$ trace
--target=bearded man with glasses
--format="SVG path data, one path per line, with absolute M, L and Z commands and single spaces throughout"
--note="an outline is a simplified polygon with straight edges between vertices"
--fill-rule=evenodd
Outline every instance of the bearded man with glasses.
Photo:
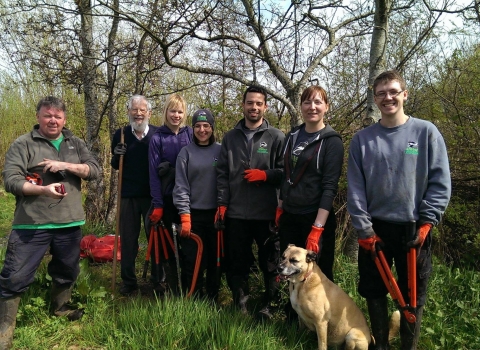
M 149 169 L 148 153 L 150 140 L 158 127 L 149 124 L 152 107 L 146 97 L 141 95 L 134 95 L 129 100 L 127 106 L 127 114 L 129 121 L 129 125 L 116 131 L 113 137 L 111 147 L 112 153 L 111 164 L 114 169 L 119 170 L 120 156 L 124 156 L 122 179 L 121 197 L 120 210 L 121 266 L 121 276 L 123 284 L 119 291 L 122 295 L 127 296 L 138 290 L 135 268 L 135 262 L 139 247 L 138 241 L 141 228 L 141 223 L 143 218 L 145 232 L 148 237 L 148 223 L 147 217 L 152 198 L 150 194 Z M 124 142 L 120 142 L 122 131 L 124 135 Z

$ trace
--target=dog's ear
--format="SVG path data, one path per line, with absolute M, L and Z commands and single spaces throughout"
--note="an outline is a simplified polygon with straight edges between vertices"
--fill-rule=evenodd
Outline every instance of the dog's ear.
M 314 252 L 310 250 L 307 250 L 306 261 L 307 263 L 314 262 L 315 262 L 317 258 L 317 254 Z

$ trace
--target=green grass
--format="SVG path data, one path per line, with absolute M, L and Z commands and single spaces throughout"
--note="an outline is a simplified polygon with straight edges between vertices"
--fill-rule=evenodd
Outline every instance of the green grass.
M 315 334 L 287 324 L 279 311 L 272 322 L 259 323 L 251 316 L 243 316 L 231 307 L 231 296 L 223 280 L 219 304 L 214 306 L 206 302 L 192 299 L 174 298 L 157 299 L 152 296 L 147 282 L 142 282 L 142 295 L 126 298 L 110 292 L 112 264 L 91 264 L 86 260 L 81 261 L 81 271 L 73 296 L 74 302 L 85 308 L 85 316 L 78 322 L 69 322 L 63 318 L 56 318 L 49 314 L 49 291 L 51 282 L 46 270 L 48 255 L 38 270 L 34 284 L 24 293 L 17 318 L 17 326 L 14 338 L 14 349 L 210 349 L 214 350 L 227 349 L 316 349 L 317 343 Z M 424 314 L 419 349 L 480 349 L 480 340 L 477 333 L 480 328 L 480 272 L 448 267 L 435 260 Z M 357 292 L 358 273 L 356 263 L 339 254 L 336 261 L 335 270 L 336 282 L 352 297 L 366 314 L 366 302 Z M 0 211 L 0 241 L 9 231 L 14 208 L 14 196 L 0 192 L 2 203 Z M 259 306 L 261 295 L 259 273 L 251 273 L 252 297 L 247 305 L 252 314 Z M 137 274 L 140 278 L 145 254 L 145 243 L 143 238 L 138 260 Z M 111 233 L 111 229 L 94 226 L 85 227 L 85 233 Z M 0 250 L 0 261 L 3 266 L 5 247 Z M 400 348 L 397 338 L 393 344 L 393 349 Z M 117 275 L 117 291 L 121 280 Z M 391 302 L 391 311 L 395 308 Z

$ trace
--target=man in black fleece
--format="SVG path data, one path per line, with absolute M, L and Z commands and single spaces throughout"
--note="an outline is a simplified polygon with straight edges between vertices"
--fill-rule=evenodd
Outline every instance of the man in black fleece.
M 222 141 L 222 145 L 217 165 L 218 208 L 216 218 L 218 223 L 225 219 L 225 243 L 227 266 L 226 277 L 235 303 L 243 313 L 247 313 L 246 304 L 249 294 L 248 280 L 250 269 L 254 261 L 252 246 L 254 239 L 258 247 L 258 262 L 263 274 L 265 286 L 264 303 L 259 313 L 260 317 L 271 318 L 271 303 L 276 298 L 277 288 L 273 271 L 269 271 L 268 262 L 270 245 L 265 243 L 270 236 L 269 224 L 274 221 L 277 204 L 277 189 L 282 178 L 283 166 L 282 148 L 285 136 L 281 131 L 271 126 L 263 117 L 267 108 L 266 93 L 263 89 L 256 87 L 249 87 L 244 94 L 242 107 L 244 116 L 233 129 L 226 133 Z

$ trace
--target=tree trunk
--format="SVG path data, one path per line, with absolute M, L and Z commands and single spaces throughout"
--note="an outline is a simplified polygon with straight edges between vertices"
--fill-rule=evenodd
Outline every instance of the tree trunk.
M 388 33 L 388 22 L 392 1 L 390 0 L 376 0 L 375 5 L 374 26 L 372 36 L 370 52 L 369 74 L 367 96 L 367 112 L 366 116 L 363 120 L 363 124 L 365 127 L 379 120 L 380 118 L 380 113 L 374 102 L 373 87 L 373 82 L 376 76 L 385 70 L 385 53 L 387 45 Z
M 87 194 L 85 204 L 86 217 L 88 221 L 95 222 L 103 220 L 105 191 L 102 152 L 102 146 L 98 135 L 99 125 L 101 121 L 98 110 L 96 79 L 96 64 L 93 52 L 94 43 L 93 38 L 93 26 L 92 5 L 90 0 L 77 0 L 76 3 L 78 7 L 81 18 L 81 23 L 80 40 L 82 51 L 82 77 L 84 88 L 84 99 L 87 131 L 86 136 L 86 142 L 88 147 L 92 153 L 98 160 L 101 167 L 99 179 L 93 181 L 89 181 L 87 185 Z
M 108 118 L 109 122 L 110 142 L 113 137 L 114 132 L 118 128 L 117 107 L 117 100 L 113 96 L 115 89 L 116 75 L 118 64 L 118 59 L 115 52 L 115 44 L 117 37 L 118 28 L 120 20 L 118 15 L 115 14 L 113 18 L 112 25 L 109 34 L 107 52 L 107 82 L 109 94 L 109 98 L 107 102 Z M 115 221 L 116 215 L 115 217 L 117 199 L 118 175 L 117 171 L 111 168 L 110 172 L 109 191 L 109 196 L 105 215 L 105 219 L 108 224 L 113 224 Z M 119 8 L 119 0 L 114 0 L 113 7 L 118 10 Z

